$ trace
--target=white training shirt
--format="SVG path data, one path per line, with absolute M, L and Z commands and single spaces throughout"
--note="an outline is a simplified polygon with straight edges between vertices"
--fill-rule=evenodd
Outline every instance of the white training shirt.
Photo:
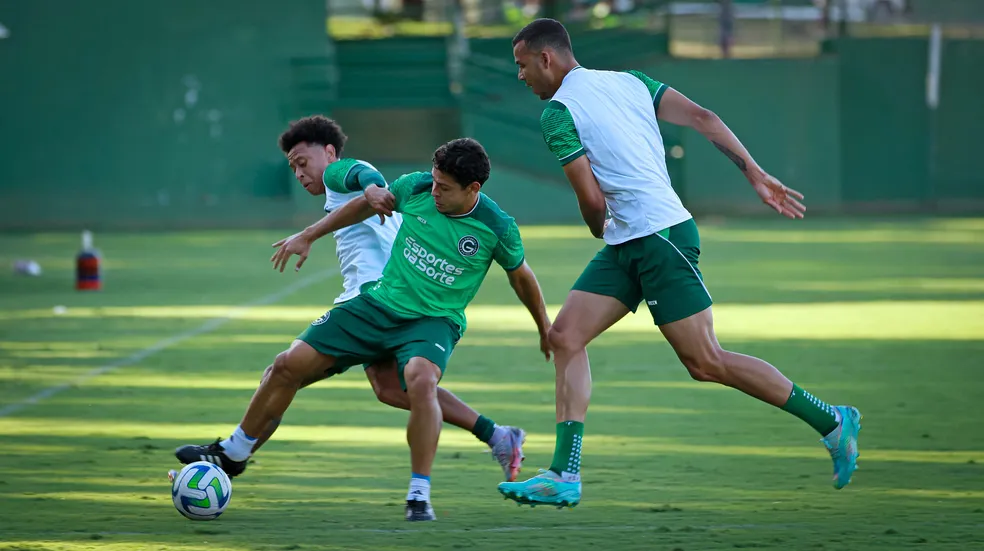
M 389 259 L 395 238 L 402 222 L 402 216 L 398 213 L 394 212 L 392 217 L 386 217 L 385 222 L 380 224 L 379 217 L 375 215 L 360 223 L 334 232 L 335 246 L 341 274 L 343 278 L 343 291 L 333 302 L 337 304 L 347 301 L 359 295 L 361 286 L 381 278 L 384 267 Z M 326 196 L 324 208 L 326 213 L 336 209 L 362 194 L 361 190 L 343 194 L 333 191 L 326 186 Z M 330 170 L 326 170 L 325 178 L 339 177 L 344 181 L 355 164 L 366 166 L 375 170 L 369 163 L 345 159 L 329 166 Z
M 637 71 L 622 72 L 593 70 L 577 67 L 569 73 L 541 116 L 541 130 L 548 146 L 562 164 L 566 164 L 586 154 L 603 193 L 611 219 L 604 235 L 606 243 L 614 245 L 649 235 L 692 218 L 671 185 L 666 166 L 664 146 L 656 117 L 656 110 L 666 86 Z

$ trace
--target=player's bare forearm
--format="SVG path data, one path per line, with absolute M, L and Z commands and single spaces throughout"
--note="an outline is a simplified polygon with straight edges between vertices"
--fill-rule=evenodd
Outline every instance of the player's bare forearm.
M 747 150 L 737 137 L 718 115 L 713 112 L 698 105 L 674 89 L 670 88 L 663 94 L 658 107 L 657 118 L 671 123 L 692 128 L 700 133 L 735 164 L 738 169 L 751 181 L 763 172 Z
M 797 191 L 787 187 L 760 167 L 730 129 L 715 113 L 701 107 L 670 87 L 664 93 L 658 105 L 656 115 L 658 119 L 675 124 L 693 128 L 704 136 L 739 168 L 763 202 L 784 216 L 795 219 L 803 218 L 806 208 L 799 200 L 803 200 L 803 195 Z
M 551 323 L 546 311 L 545 304 L 541 289 L 532 269 L 524 262 L 520 267 L 507 273 L 509 281 L 516 295 L 530 313 L 534 320 L 541 335 L 546 335 Z
M 593 237 L 598 238 L 603 238 L 605 228 L 606 214 L 606 209 L 597 209 L 592 206 L 579 205 L 582 217 L 589 229 Z
M 303 238 L 311 242 L 343 228 L 357 224 L 373 216 L 375 212 L 365 197 L 356 197 L 324 217 L 301 232 Z
M 590 163 L 586 156 L 582 156 L 564 166 L 564 171 L 567 178 L 575 192 L 582 217 L 594 237 L 603 238 L 607 213 L 607 205 L 599 184 L 591 169 Z

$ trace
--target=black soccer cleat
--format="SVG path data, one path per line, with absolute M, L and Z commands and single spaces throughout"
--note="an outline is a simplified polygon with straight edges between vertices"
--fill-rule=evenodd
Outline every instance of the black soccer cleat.
M 187 445 L 180 447 L 175 450 L 175 456 L 182 464 L 188 464 L 199 461 L 205 461 L 213 464 L 219 467 L 231 478 L 243 473 L 247 465 L 247 460 L 241 461 L 233 461 L 226 454 L 220 444 L 221 439 L 217 439 L 214 443 L 207 445 Z
M 412 500 L 407 500 L 405 517 L 407 521 L 415 522 L 416 521 L 436 521 L 436 516 L 430 503 L 426 501 Z

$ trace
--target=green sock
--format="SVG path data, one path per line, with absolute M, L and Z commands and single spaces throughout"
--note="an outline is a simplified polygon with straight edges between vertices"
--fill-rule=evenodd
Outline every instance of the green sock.
M 485 443 L 488 444 L 495 432 L 495 423 L 490 419 L 482 415 L 480 415 L 471 432 L 480 440 Z
M 557 474 L 564 474 L 579 475 L 581 459 L 581 447 L 584 428 L 584 424 L 576 421 L 565 421 L 556 425 L 556 439 L 555 450 L 550 470 Z
M 782 409 L 803 420 L 823 436 L 829 435 L 839 424 L 836 418 L 835 409 L 798 386 L 794 384 L 790 395 Z

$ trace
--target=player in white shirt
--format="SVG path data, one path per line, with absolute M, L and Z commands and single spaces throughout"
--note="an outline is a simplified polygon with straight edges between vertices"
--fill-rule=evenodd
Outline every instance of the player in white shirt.
M 514 37 L 514 57 L 519 69 L 519 78 L 543 100 L 550 100 L 540 117 L 544 141 L 559 161 L 576 195 L 582 216 L 593 234 L 607 243 L 577 279 L 550 331 L 550 343 L 555 355 L 557 443 L 551 469 L 527 481 L 500 483 L 500 493 L 521 503 L 575 506 L 581 499 L 580 466 L 581 440 L 592 387 L 586 345 L 645 301 L 654 321 L 695 380 L 730 386 L 799 417 L 820 433 L 834 463 L 833 485 L 838 489 L 848 484 L 856 467 L 860 413 L 851 406 L 829 406 L 791 382 L 774 367 L 760 359 L 723 350 L 714 335 L 710 296 L 697 267 L 700 245 L 696 224 L 670 184 L 658 120 L 689 127 L 701 133 L 737 165 L 762 200 L 779 213 L 791 218 L 803 218 L 802 195 L 784 186 L 760 167 L 721 119 L 676 91 L 638 71 L 600 71 L 583 68 L 576 62 L 568 33 L 560 22 L 541 18 L 528 25 Z
M 380 172 L 367 162 L 339 157 L 347 138 L 335 121 L 322 116 L 311 116 L 296 121 L 281 135 L 279 143 L 299 183 L 313 196 L 325 195 L 325 217 L 305 230 L 274 244 L 278 249 L 271 259 L 281 272 L 292 254 L 300 255 L 296 270 L 305 262 L 313 241 L 332 232 L 343 281 L 343 291 L 333 302 L 339 304 L 358 296 L 362 287 L 379 279 L 387 262 L 402 219 L 398 212 L 388 219 L 382 215 L 339 230 L 337 221 L 346 218 L 346 210 L 359 209 L 368 206 L 361 191 L 344 195 L 327 189 L 327 182 L 374 183 L 384 188 L 388 185 Z M 519 427 L 500 426 L 474 410 L 448 390 L 438 387 L 438 398 L 444 421 L 469 431 L 490 446 L 493 457 L 500 464 L 507 480 L 515 480 L 521 468 L 525 431 Z M 399 409 L 410 410 L 410 401 L 399 381 L 395 359 L 385 359 L 365 367 L 365 372 L 377 397 L 382 402 Z M 228 440 L 206 446 L 184 446 L 176 450 L 176 456 L 184 463 L 202 460 L 218 463 L 232 477 L 243 471 L 234 468 L 238 463 L 223 460 Z M 251 445 L 253 454 L 270 438 L 281 422 L 277 418 Z M 318 379 L 305 382 L 303 387 L 343 372 L 347 369 L 331 370 Z M 270 365 L 262 376 L 268 377 L 272 369 Z M 244 434 L 238 437 L 251 440 Z

